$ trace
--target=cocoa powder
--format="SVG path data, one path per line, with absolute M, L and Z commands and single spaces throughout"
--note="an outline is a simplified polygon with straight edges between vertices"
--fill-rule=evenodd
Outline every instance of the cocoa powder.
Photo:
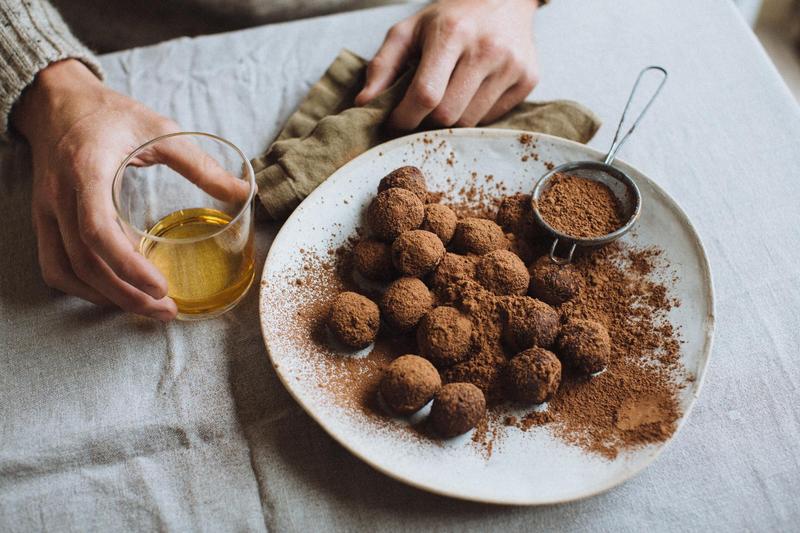
M 537 203 L 540 214 L 549 225 L 564 234 L 580 238 L 591 238 L 600 237 L 613 232 L 624 224 L 622 210 L 618 200 L 612 191 L 604 184 L 594 180 L 558 173 L 551 180 L 539 198 Z
M 679 303 L 670 297 L 667 285 L 652 276 L 665 271 L 660 250 L 618 243 L 578 256 L 572 268 L 582 281 L 571 299 L 555 307 L 562 319 L 590 319 L 605 326 L 612 345 L 606 370 L 593 378 L 565 366 L 559 388 L 549 403 L 532 409 L 522 417 L 505 416 L 511 395 L 505 377 L 509 361 L 517 352 L 504 342 L 505 312 L 511 300 L 528 297 L 495 295 L 473 279 L 475 259 L 449 252 L 429 280 L 434 290 L 435 305 L 450 304 L 468 318 L 472 331 L 469 358 L 440 370 L 443 383 L 472 383 L 483 392 L 488 406 L 487 417 L 478 424 L 472 438 L 488 456 L 495 440 L 514 428 L 525 431 L 544 425 L 564 441 L 609 458 L 626 449 L 664 440 L 673 433 L 680 411 L 676 400 L 682 373 L 678 335 L 668 320 L 668 311 Z M 368 357 L 344 358 L 328 349 L 320 330 L 332 296 L 342 290 L 358 290 L 347 274 L 352 250 L 349 244 L 336 252 L 334 259 L 307 256 L 305 272 L 319 274 L 321 263 L 327 282 L 313 282 L 304 278 L 300 284 L 289 284 L 289 296 L 303 294 L 310 303 L 301 310 L 294 335 L 308 344 L 308 357 L 319 358 L 321 385 L 329 390 L 339 404 L 365 413 L 384 427 L 389 427 L 375 398 L 379 380 L 389 362 L 401 354 L 419 353 L 412 330 L 405 334 L 382 329 Z M 541 249 L 541 242 L 530 242 L 533 249 Z M 415 427 L 415 436 L 426 435 Z M 412 298 L 403 298 L 403 308 Z M 377 301 L 379 296 L 367 294 Z

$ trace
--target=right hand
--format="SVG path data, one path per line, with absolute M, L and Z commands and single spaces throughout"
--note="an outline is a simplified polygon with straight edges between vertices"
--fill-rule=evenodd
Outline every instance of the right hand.
M 53 64 L 40 72 L 17 104 L 12 119 L 14 125 L 30 143 L 33 161 L 33 188 L 32 217 L 37 240 L 39 261 L 45 284 L 99 305 L 115 305 L 127 311 L 166 321 L 176 317 L 177 307 L 167 295 L 167 282 L 161 273 L 136 250 L 116 221 L 111 192 L 113 177 L 120 162 L 135 148 L 154 137 L 177 130 L 175 123 L 131 99 L 106 87 L 81 63 L 74 59 Z

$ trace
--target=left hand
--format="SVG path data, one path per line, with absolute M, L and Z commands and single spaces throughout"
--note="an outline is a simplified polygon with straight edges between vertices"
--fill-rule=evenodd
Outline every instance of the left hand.
M 533 37 L 532 19 L 538 4 L 537 0 L 440 0 L 390 28 L 381 48 L 368 66 L 365 86 L 356 98 L 356 105 L 363 105 L 391 85 L 411 57 L 419 55 L 419 63 L 410 87 L 390 117 L 390 124 L 399 129 L 408 130 L 416 128 L 428 117 L 439 125 L 468 127 L 493 121 L 509 111 L 532 91 L 538 80 L 538 70 Z

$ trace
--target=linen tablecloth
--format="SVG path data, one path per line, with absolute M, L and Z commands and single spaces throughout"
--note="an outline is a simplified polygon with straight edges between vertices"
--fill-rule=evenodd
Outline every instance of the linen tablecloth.
M 705 242 L 715 279 L 717 322 L 715 346 L 703 391 L 684 429 L 657 462 L 633 480 L 598 497 L 570 504 L 538 508 L 509 508 L 474 504 L 433 496 L 395 482 L 360 462 L 328 437 L 291 399 L 270 368 L 259 331 L 256 290 L 233 312 L 212 322 L 163 324 L 97 308 L 46 289 L 39 277 L 29 213 L 30 173 L 28 150 L 20 144 L 0 151 L 0 496 L 0 529 L 7 531 L 168 530 L 178 531 L 479 530 L 795 530 L 800 519 L 800 353 L 800 111 L 749 29 L 728 0 L 559 0 L 541 10 L 536 23 L 543 79 L 533 98 L 569 98 L 586 104 L 607 122 L 591 144 L 604 150 L 636 72 L 647 63 L 667 66 L 671 79 L 638 133 L 620 155 L 659 182 L 685 209 Z M 111 86 L 178 120 L 184 128 L 212 131 L 232 140 L 252 158 L 266 146 L 309 88 L 343 46 L 368 57 L 377 49 L 388 26 L 416 9 L 406 6 L 358 12 L 194 39 L 185 39 L 102 57 Z M 262 261 L 278 226 L 258 227 L 258 255 Z

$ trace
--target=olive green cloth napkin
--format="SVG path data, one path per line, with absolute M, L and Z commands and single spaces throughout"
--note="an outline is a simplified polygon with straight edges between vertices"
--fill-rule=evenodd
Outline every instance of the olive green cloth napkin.
M 337 169 L 361 153 L 400 134 L 388 130 L 384 125 L 391 111 L 403 96 L 413 74 L 412 69 L 402 74 L 394 84 L 364 107 L 354 107 L 354 98 L 363 86 L 367 61 L 348 50 L 343 50 L 289 119 L 278 137 L 263 155 L 252 160 L 258 186 L 258 194 L 269 218 L 275 220 L 284 220 L 300 202 Z M 546 133 L 581 142 L 588 142 L 599 127 L 600 122 L 590 110 L 575 102 L 559 100 L 548 102 L 523 102 L 488 127 L 516 129 Z

